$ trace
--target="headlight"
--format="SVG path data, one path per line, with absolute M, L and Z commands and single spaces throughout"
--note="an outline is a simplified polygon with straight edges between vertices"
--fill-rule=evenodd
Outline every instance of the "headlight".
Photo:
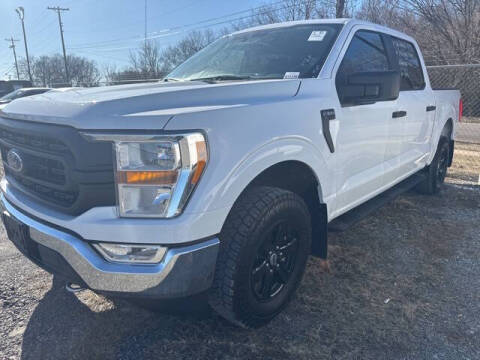
M 194 133 L 178 135 L 139 135 L 93 134 L 82 134 L 87 138 L 95 140 L 113 141 L 116 161 L 115 177 L 116 181 L 118 209 L 120 217 L 146 217 L 169 218 L 179 215 L 183 210 L 192 192 L 200 179 L 208 160 L 207 146 L 205 138 L 202 133 Z

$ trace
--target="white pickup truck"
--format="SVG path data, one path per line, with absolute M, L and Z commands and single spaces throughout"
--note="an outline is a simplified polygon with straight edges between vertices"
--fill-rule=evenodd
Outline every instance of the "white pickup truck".
M 62 93 L 50 93 L 13 101 L 0 112 L 1 152 L 6 173 L 1 183 L 2 218 L 11 241 L 31 260 L 70 283 L 110 296 L 130 296 L 137 299 L 178 299 L 205 293 L 211 306 L 223 317 L 244 327 L 258 327 L 269 321 L 286 306 L 300 283 L 309 255 L 327 257 L 327 230 L 349 222 L 355 212 L 401 185 L 415 186 L 426 194 L 437 193 L 452 160 L 455 129 L 461 115 L 461 102 L 458 90 L 432 90 L 419 47 L 413 38 L 387 28 L 355 20 L 341 19 L 291 22 L 251 28 L 221 38 L 179 66 L 161 82 L 86 89 Z

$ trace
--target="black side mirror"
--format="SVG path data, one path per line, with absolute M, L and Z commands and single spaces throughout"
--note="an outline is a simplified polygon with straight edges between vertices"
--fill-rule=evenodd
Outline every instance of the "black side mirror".
M 345 80 L 345 84 L 338 84 L 337 87 L 340 99 L 343 106 L 347 106 L 374 103 L 380 101 L 386 101 L 398 99 L 400 88 L 400 73 L 397 71 L 386 71 L 384 72 L 361 72 L 350 74 Z

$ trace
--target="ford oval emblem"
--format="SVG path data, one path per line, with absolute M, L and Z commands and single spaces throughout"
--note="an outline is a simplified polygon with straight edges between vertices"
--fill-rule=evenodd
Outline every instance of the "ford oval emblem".
M 10 168 L 16 172 L 21 172 L 23 169 L 23 161 L 18 151 L 14 149 L 10 149 L 7 154 L 7 163 Z

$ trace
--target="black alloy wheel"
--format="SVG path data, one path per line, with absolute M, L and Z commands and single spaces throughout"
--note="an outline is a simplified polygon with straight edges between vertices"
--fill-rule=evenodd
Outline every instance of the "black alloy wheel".
M 269 301 L 281 292 L 290 279 L 295 267 L 299 241 L 298 238 L 298 231 L 287 220 L 283 220 L 274 225 L 271 230 L 267 233 L 262 244 L 257 252 L 255 261 L 252 268 L 250 281 L 252 290 L 256 298 L 261 302 Z

